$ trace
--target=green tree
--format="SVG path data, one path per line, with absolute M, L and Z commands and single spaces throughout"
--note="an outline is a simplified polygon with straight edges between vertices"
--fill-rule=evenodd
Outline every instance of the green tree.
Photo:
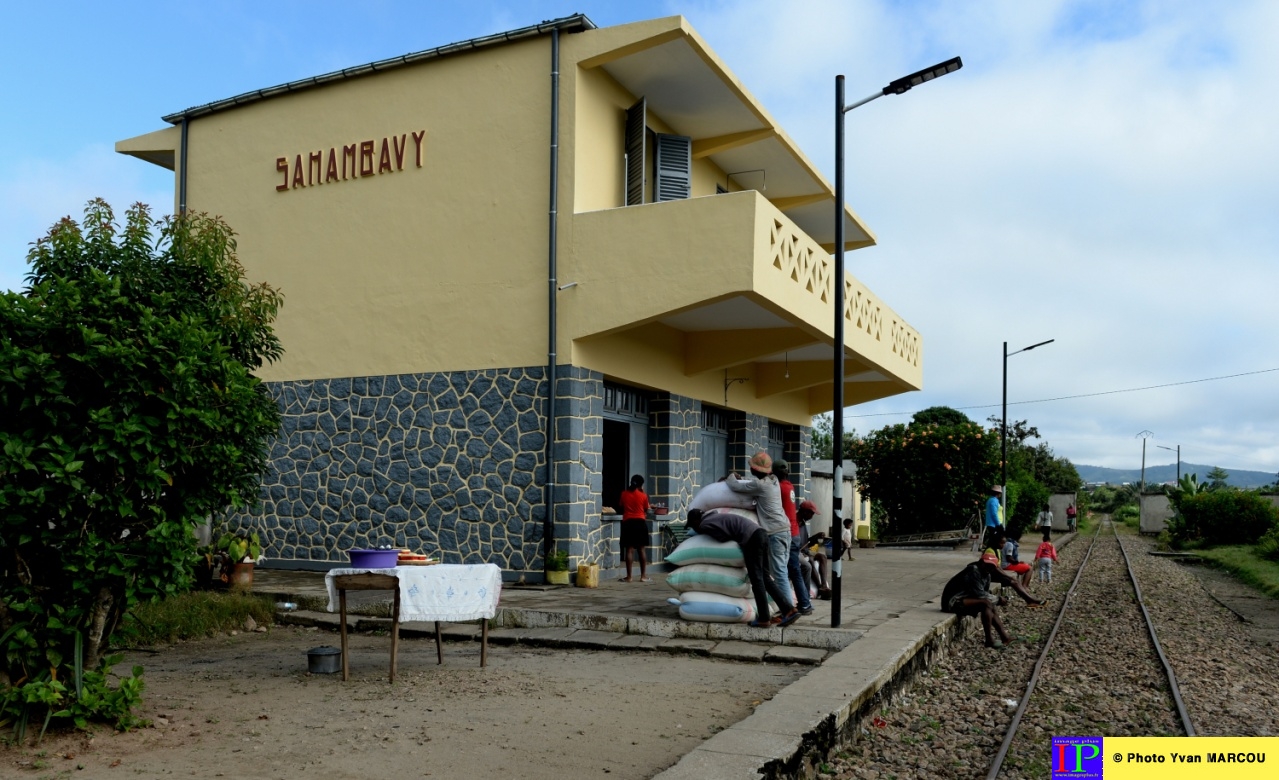
M 945 406 L 933 406 L 915 413 L 912 417 L 912 425 L 925 425 L 929 424 L 944 425 L 956 425 L 973 422 L 965 414 L 953 408 Z
M 857 478 L 864 495 L 872 501 L 882 521 L 880 531 L 886 535 L 950 530 L 965 525 L 979 507 L 989 486 L 998 476 L 998 440 L 974 422 L 953 425 L 917 424 L 887 426 L 852 444 L 851 458 L 857 467 Z
M 1215 467 L 1207 473 L 1208 489 L 1213 490 L 1220 490 L 1228 487 L 1227 482 L 1229 477 L 1229 473 L 1221 467 Z
M 1019 448 L 1019 453 L 1026 470 L 1051 493 L 1074 493 L 1082 487 L 1083 482 L 1073 464 L 1067 458 L 1055 456 L 1050 446 L 1045 442 L 1032 448 L 1025 445 Z
M 251 372 L 282 353 L 270 326 L 282 297 L 266 284 L 248 285 L 235 257 L 233 232 L 220 220 L 201 215 L 155 221 L 141 203 L 128 210 L 122 229 L 105 201 L 89 202 L 82 226 L 66 217 L 31 249 L 26 290 L 0 296 L 0 646 L 8 684 L 0 693 L 0 718 L 22 727 L 32 715 L 68 719 L 81 726 L 89 719 L 106 717 L 126 726 L 141 690 L 140 668 L 113 690 L 108 684 L 111 639 L 126 612 L 137 603 L 181 590 L 189 584 L 194 524 L 212 514 L 255 502 L 269 442 L 280 424 L 277 407 Z
M 1075 493 L 1084 485 L 1076 469 L 1068 459 L 1056 456 L 1046 441 L 1033 446 L 1029 440 L 1042 438 L 1039 430 L 1024 420 L 1012 422 L 1008 429 L 1008 512 L 1005 523 L 1011 532 L 1020 533 L 1033 526 L 1040 511 L 1044 509 L 1052 493 Z M 999 436 L 1001 432 L 1000 418 L 993 416 L 988 419 L 992 426 L 992 435 Z
M 830 415 L 824 414 L 813 418 L 813 425 L 811 431 L 811 443 L 812 457 L 816 459 L 832 459 L 834 454 L 832 445 L 833 437 L 833 421 Z M 854 430 L 845 430 L 843 433 L 844 445 L 842 456 L 848 459 L 853 443 L 857 438 Z

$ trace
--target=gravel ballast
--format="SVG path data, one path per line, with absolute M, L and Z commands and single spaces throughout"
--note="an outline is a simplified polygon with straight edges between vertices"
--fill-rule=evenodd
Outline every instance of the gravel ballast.
M 890 706 L 862 724 L 856 741 L 837 752 L 825 768 L 830 776 L 841 778 L 985 778 L 1081 561 L 1093 539 L 1079 536 L 1063 548 L 1051 584 L 1032 581 L 1031 592 L 1051 600 L 1045 609 L 1030 609 L 1014 595 L 1002 612 L 1005 625 L 1018 641 L 1002 650 L 983 648 L 980 621 L 966 618 L 966 639 L 910 686 Z M 1158 736 L 1183 734 L 1163 670 L 1151 643 L 1115 537 L 1107 520 L 1043 669 L 1035 692 L 1004 763 L 1000 778 L 1040 778 L 1049 776 L 1049 743 L 1053 735 Z M 1153 541 L 1119 528 L 1165 652 L 1177 676 L 1185 706 L 1199 735 L 1279 735 L 1279 711 L 1270 704 L 1279 696 L 1279 658 L 1274 647 L 1256 643 L 1238 617 L 1214 600 L 1183 564 L 1149 555 Z

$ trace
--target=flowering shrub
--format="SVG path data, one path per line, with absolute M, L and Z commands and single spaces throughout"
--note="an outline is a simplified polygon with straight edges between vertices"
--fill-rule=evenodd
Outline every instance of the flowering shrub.
M 973 421 L 948 425 L 936 423 L 887 426 L 852 444 L 850 458 L 857 466 L 857 480 L 864 496 L 876 504 L 884 515 L 878 530 L 884 535 L 892 535 L 950 530 L 964 526 L 980 507 L 999 471 L 998 441 Z

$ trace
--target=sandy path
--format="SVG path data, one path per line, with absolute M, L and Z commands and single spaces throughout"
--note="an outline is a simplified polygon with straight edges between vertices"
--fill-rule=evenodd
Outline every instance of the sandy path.
M 487 669 L 479 669 L 479 644 L 445 643 L 445 665 L 437 667 L 433 642 L 403 639 L 396 684 L 386 683 L 389 637 L 352 635 L 352 680 L 343 684 L 339 675 L 307 676 L 305 650 L 338 641 L 335 634 L 281 626 L 266 633 L 243 634 L 181 644 L 157 653 L 132 653 L 121 667 L 144 664 L 147 689 L 140 713 L 154 725 L 124 735 L 102 730 L 89 739 L 80 734 L 47 739 L 40 748 L 4 748 L 0 753 L 0 777 L 111 777 L 372 778 L 456 778 L 499 775 L 524 778 L 559 778 L 565 775 L 647 778 L 672 764 L 706 737 L 750 714 L 756 704 L 807 671 L 806 667 L 727 662 L 659 652 L 606 652 L 492 646 Z

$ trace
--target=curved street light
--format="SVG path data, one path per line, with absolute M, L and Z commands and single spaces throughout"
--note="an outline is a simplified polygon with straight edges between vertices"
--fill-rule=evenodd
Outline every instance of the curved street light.
M 1001 413 L 1001 463 L 1002 467 L 1000 505 L 1003 522 L 1007 527 L 1007 470 L 1008 466 L 1007 455 L 1007 366 L 1008 358 L 1014 355 L 1029 351 L 1041 346 L 1053 343 L 1056 339 L 1051 339 L 1022 348 L 1012 353 L 1008 353 L 1008 343 L 1003 341 L 1003 385 Z
M 844 75 L 836 75 L 835 154 L 835 242 L 833 284 L 834 290 L 834 342 L 832 454 L 832 511 L 830 535 L 832 542 L 831 592 L 831 627 L 839 627 L 841 622 L 842 536 L 840 525 L 842 516 L 842 486 L 843 480 L 842 453 L 845 361 L 844 356 L 844 255 L 845 233 L 844 207 L 845 201 L 844 166 L 844 116 L 849 111 L 888 94 L 902 94 L 917 86 L 962 68 L 962 58 L 956 57 L 895 80 L 878 92 L 850 105 L 844 105 Z
M 1176 454 L 1176 482 L 1180 484 L 1180 445 L 1178 444 L 1174 450 L 1173 448 L 1161 445 L 1155 445 L 1159 448 L 1175 452 Z

